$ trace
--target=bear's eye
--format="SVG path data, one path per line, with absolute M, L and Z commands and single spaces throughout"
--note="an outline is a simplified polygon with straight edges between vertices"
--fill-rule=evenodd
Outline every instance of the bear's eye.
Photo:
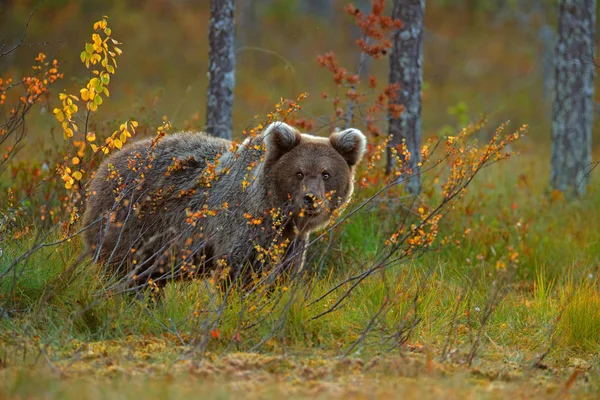
M 299 171 L 296 175 L 297 178 L 299 179 L 303 179 L 304 175 L 300 172 Z
M 328 172 L 323 172 L 322 175 L 323 179 L 325 180 L 329 179 L 330 175 Z

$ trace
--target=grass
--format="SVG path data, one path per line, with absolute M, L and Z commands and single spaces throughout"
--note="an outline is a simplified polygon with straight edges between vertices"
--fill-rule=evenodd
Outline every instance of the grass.
M 362 370 L 356 373 L 366 386 L 356 388 L 356 394 L 368 395 L 372 384 L 382 394 L 416 396 L 449 390 L 457 395 L 484 396 L 509 395 L 527 387 L 528 398 L 562 390 L 573 370 L 582 376 L 566 388 L 574 392 L 592 396 L 599 388 L 586 382 L 595 379 L 600 343 L 600 298 L 597 268 L 600 252 L 597 244 L 600 196 L 593 183 L 588 197 L 570 204 L 559 198 L 549 202 L 541 184 L 530 187 L 510 186 L 518 171 L 533 171 L 541 160 L 526 154 L 486 170 L 442 228 L 443 233 L 463 232 L 466 227 L 473 228 L 459 246 L 451 245 L 390 269 L 385 276 L 375 275 L 362 282 L 341 308 L 321 318 L 311 319 L 331 306 L 338 294 L 308 306 L 352 271 L 346 267 L 364 264 L 376 254 L 386 237 L 386 225 L 373 213 L 360 214 L 337 233 L 342 240 L 332 242 L 331 254 L 344 254 L 344 261 L 314 282 L 312 293 L 295 297 L 289 304 L 290 292 L 283 293 L 278 303 L 258 294 L 244 303 L 257 306 L 241 315 L 242 301 L 234 301 L 224 310 L 219 323 L 213 326 L 221 301 L 202 283 L 170 283 L 154 302 L 131 295 L 109 295 L 96 267 L 87 266 L 65 274 L 65 270 L 81 249 L 77 240 L 37 252 L 15 278 L 1 280 L 4 316 L 0 321 L 0 334 L 6 344 L 0 352 L 6 378 L 0 392 L 16 398 L 39 395 L 43 387 L 58 397 L 76 397 L 78 384 L 89 388 L 89 398 L 120 392 L 125 398 L 141 391 L 175 397 L 201 392 L 219 399 L 237 395 L 263 374 L 266 385 L 255 388 L 252 395 L 276 397 L 287 390 L 303 398 L 312 394 L 288 374 L 268 373 L 258 366 L 233 373 L 216 368 L 235 351 L 247 351 L 260 344 L 258 357 L 287 354 L 309 364 L 313 358 L 331 369 L 338 361 L 334 356 L 350 352 L 351 360 L 371 360 L 389 356 L 388 362 L 436 363 L 432 373 L 425 366 L 406 371 L 406 382 L 390 371 L 373 374 Z M 208 364 L 219 370 L 210 380 L 181 384 L 166 365 L 197 361 L 198 338 L 208 337 Z M 136 365 L 133 359 L 87 365 L 78 353 L 78 346 L 110 346 L 109 354 L 147 352 Z M 340 372 L 327 374 L 313 386 L 320 394 L 354 393 L 351 376 Z M 481 334 L 481 343 L 471 368 L 465 364 L 482 326 L 486 304 L 497 285 L 505 285 L 505 295 L 495 307 Z M 497 265 L 509 247 L 519 250 L 518 268 L 513 279 L 504 281 L 505 271 Z M 420 320 L 399 350 L 405 356 L 390 356 L 401 325 Z M 4 248 L 1 271 L 12 257 L 31 244 L 26 238 Z M 472 198 L 486 205 L 485 211 L 469 212 Z M 539 356 L 548 351 L 541 371 L 530 368 Z M 371 322 L 372 328 L 358 346 L 353 346 Z M 104 385 L 98 375 L 119 377 Z M 442 351 L 450 339 L 449 358 L 442 359 Z M 335 265 L 337 257 L 328 255 L 326 265 Z M 282 368 L 289 362 L 284 356 L 275 364 Z M 236 384 L 235 374 L 243 374 L 245 383 Z M 57 372 L 70 378 L 53 380 Z M 541 383 L 526 384 L 537 375 Z M 39 383 L 32 387 L 24 384 L 29 379 Z M 258 321 L 257 326 L 243 326 L 250 321 Z M 147 372 L 134 372 L 144 364 Z M 497 381 L 504 382 L 501 390 L 495 387 Z M 560 228 L 560 235 L 547 234 Z

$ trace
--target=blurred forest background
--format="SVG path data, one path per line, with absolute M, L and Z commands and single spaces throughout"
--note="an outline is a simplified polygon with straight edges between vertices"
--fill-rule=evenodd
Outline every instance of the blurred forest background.
M 554 73 L 552 61 L 555 46 L 557 9 L 554 1 L 478 0 L 429 0 L 426 5 L 424 47 L 423 138 L 453 132 L 484 114 L 491 114 L 490 128 L 509 118 L 516 126 L 525 123 L 530 125 L 529 136 L 520 141 L 520 146 L 550 155 L 552 90 Z M 111 25 L 124 50 L 110 100 L 103 108 L 106 119 L 149 118 L 153 127 L 165 115 L 173 124 L 175 129 L 203 129 L 207 81 L 209 1 L 161 0 L 136 1 L 96 0 L 77 1 L 45 0 L 27 30 L 26 43 L 50 42 L 46 45 L 23 48 L 0 59 L 0 70 L 17 78 L 30 67 L 32 58 L 40 51 L 61 60 L 61 71 L 68 78 L 57 83 L 59 89 L 81 85 L 72 77 L 81 77 L 85 71 L 77 57 L 89 26 L 100 14 L 111 15 Z M 341 10 L 348 2 L 335 0 L 239 0 L 236 5 L 236 76 L 233 137 L 240 137 L 242 129 L 251 124 L 253 116 L 266 114 L 281 97 L 294 98 L 304 91 L 311 96 L 304 108 L 305 117 L 317 118 L 332 114 L 331 103 L 321 98 L 323 92 L 331 93 L 335 86 L 327 70 L 317 66 L 316 56 L 332 50 L 343 65 L 358 65 L 359 52 L 354 43 L 361 35 L 353 20 Z M 30 142 L 21 157 L 40 156 L 62 139 L 51 114 L 47 112 L 29 123 L 30 137 L 44 139 Z M 9 1 L 2 1 L 2 37 L 9 43 L 21 35 L 35 1 Z M 387 82 L 388 62 L 369 62 L 362 75 L 374 74 L 383 82 Z M 368 11 L 371 2 L 362 0 L 355 5 Z M 52 98 L 42 112 L 57 106 Z M 594 128 L 594 137 L 598 138 L 598 129 Z

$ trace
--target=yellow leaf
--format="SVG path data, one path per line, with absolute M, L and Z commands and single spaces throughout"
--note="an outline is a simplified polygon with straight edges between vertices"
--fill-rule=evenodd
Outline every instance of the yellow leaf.
M 109 149 L 107 147 L 103 147 L 102 150 L 105 155 L 109 153 Z
M 123 144 L 121 140 L 117 138 L 115 139 L 114 139 L 113 143 L 116 148 L 121 149 Z
M 137 128 L 138 126 L 138 122 L 134 120 L 131 120 L 131 123 L 133 127 Z
M 55 108 L 54 113 L 58 121 L 62 123 L 64 120 L 64 113 L 60 110 Z
M 80 180 L 82 179 L 82 173 L 79 171 L 75 171 L 72 175 L 73 178 L 79 181 Z
M 96 153 L 97 152 L 99 148 L 95 144 L 91 144 L 91 147 L 94 153 Z
M 94 132 L 88 132 L 86 136 L 87 141 L 92 142 L 94 142 L 96 140 L 96 136 Z M 95 146 L 93 145 L 92 145 L 93 147 Z
M 74 165 L 78 165 L 80 163 L 80 159 L 77 157 L 73 157 L 72 160 L 72 164 Z
M 124 123 L 120 125 L 119 130 L 122 131 L 126 130 L 127 128 L 127 123 Z
M 89 99 L 89 90 L 84 88 L 80 90 L 81 97 L 83 101 L 88 101 Z

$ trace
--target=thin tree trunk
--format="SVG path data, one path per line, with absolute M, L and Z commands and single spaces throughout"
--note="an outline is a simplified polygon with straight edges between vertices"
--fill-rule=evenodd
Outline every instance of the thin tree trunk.
M 237 37 L 236 41 L 243 46 L 248 45 L 255 45 L 260 42 L 261 27 L 259 23 L 258 13 L 259 3 L 261 3 L 264 7 L 265 0 L 259 1 L 261 0 L 237 0 L 238 11 L 239 19 L 238 30 L 236 30 Z
M 552 93 L 554 86 L 554 51 L 556 40 L 556 35 L 554 30 L 551 25 L 545 24 L 538 30 L 538 36 L 541 42 L 540 61 L 543 84 L 543 93 L 545 98 L 549 98 Z
M 316 15 L 323 18 L 331 19 L 334 14 L 334 7 L 333 0 L 304 0 L 302 1 L 304 11 L 310 14 Z
M 211 0 L 211 15 L 209 33 L 209 84 L 207 92 L 206 132 L 218 137 L 231 139 L 232 135 L 232 116 L 234 95 L 235 77 L 234 26 L 234 0 Z
M 390 100 L 392 104 L 401 104 L 405 109 L 397 119 L 390 112 L 389 119 L 389 134 L 393 136 L 388 146 L 388 157 L 386 170 L 388 174 L 392 172 L 395 162 L 391 149 L 404 141 L 410 154 L 409 166 L 413 175 L 406 181 L 406 190 L 416 195 L 420 188 L 420 169 L 421 123 L 422 73 L 423 58 L 422 51 L 424 24 L 425 0 L 394 0 L 392 18 L 401 20 L 403 24 L 402 28 L 393 33 L 393 45 L 390 57 L 390 84 L 399 84 L 400 88 L 395 99 Z
M 553 130 L 550 187 L 569 195 L 580 196 L 584 194 L 589 180 L 589 170 L 591 163 L 592 130 L 593 116 L 594 71 L 593 56 L 595 44 L 596 0 L 559 0 L 558 38 L 556 46 L 555 65 L 555 98 L 553 108 Z

